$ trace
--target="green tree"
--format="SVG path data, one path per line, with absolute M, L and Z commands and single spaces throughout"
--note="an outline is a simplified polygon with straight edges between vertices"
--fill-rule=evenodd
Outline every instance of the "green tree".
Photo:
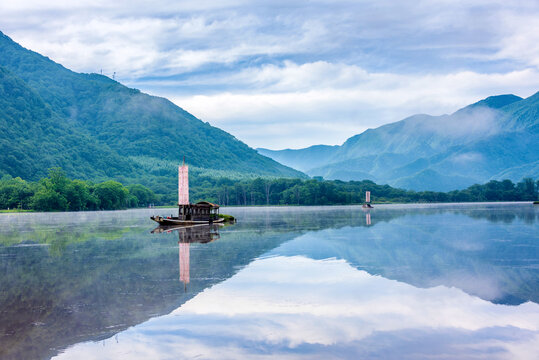
M 535 187 L 534 180 L 531 178 L 524 178 L 522 181 L 517 184 L 517 189 L 520 194 L 521 199 L 524 200 L 531 201 L 536 199 L 537 197 L 537 193 Z
M 19 177 L 15 178 L 7 175 L 0 179 L 0 209 L 17 208 L 27 209 L 30 205 L 30 199 L 34 192 L 35 184 L 29 183 Z
M 32 208 L 39 211 L 49 211 L 68 210 L 68 204 L 66 198 L 62 195 L 50 188 L 45 187 L 41 187 L 38 191 L 32 198 Z
M 110 180 L 96 185 L 94 190 L 94 194 L 98 201 L 98 205 L 100 209 L 109 210 L 119 209 L 126 208 L 128 204 L 127 202 L 129 193 L 128 189 L 124 187 L 121 183 L 114 181 Z
M 65 195 L 68 205 L 69 210 L 74 211 L 86 210 L 93 207 L 92 206 L 95 202 L 95 200 L 90 193 L 90 189 L 89 185 L 85 182 L 80 180 L 72 180 L 65 188 Z

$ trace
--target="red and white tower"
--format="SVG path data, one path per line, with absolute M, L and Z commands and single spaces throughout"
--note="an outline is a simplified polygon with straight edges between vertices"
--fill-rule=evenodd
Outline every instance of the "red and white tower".
M 188 171 L 188 167 L 185 163 L 185 157 L 183 163 L 178 169 L 178 205 L 189 205 L 189 188 Z

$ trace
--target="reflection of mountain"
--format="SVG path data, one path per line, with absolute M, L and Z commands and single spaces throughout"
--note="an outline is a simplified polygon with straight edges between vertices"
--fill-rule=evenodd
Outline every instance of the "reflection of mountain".
M 19 223 L 6 228 L 0 219 L 0 238 L 9 238 L 4 244 L 19 244 L 14 246 L 0 246 L 0 359 L 30 359 L 47 358 L 73 343 L 106 338 L 133 325 L 172 311 L 205 289 L 231 277 L 252 260 L 263 255 L 306 255 L 314 259 L 341 258 L 357 268 L 419 287 L 452 286 L 494 302 L 517 303 L 528 300 L 538 302 L 537 249 L 535 245 L 539 212 L 530 206 L 471 205 L 467 206 L 444 205 L 439 207 L 378 206 L 370 211 L 372 225 L 366 226 L 366 214 L 358 207 L 262 208 L 233 208 L 228 212 L 242 220 L 234 226 L 222 228 L 217 242 L 214 235 L 191 230 L 180 233 L 149 234 L 147 227 L 137 225 L 142 217 L 147 221 L 147 212 L 136 211 L 83 214 L 89 218 L 79 224 L 70 221 L 70 214 L 25 215 Z M 188 273 L 181 273 L 181 249 L 178 244 L 189 244 Z M 55 236 L 62 240 L 61 252 L 40 244 L 54 244 Z M 37 242 L 33 247 L 27 239 Z
M 223 239 L 206 244 L 190 244 L 190 281 L 186 291 L 178 279 L 178 233 L 154 235 L 148 234 L 146 230 L 125 232 L 121 238 L 111 241 L 102 238 L 70 243 L 64 249 L 61 256 L 50 256 L 46 246 L 0 247 L 0 309 L 2 309 L 0 327 L 0 359 L 43 359 L 48 358 L 67 346 L 78 342 L 106 338 L 133 325 L 143 322 L 152 317 L 168 313 L 204 289 L 230 277 L 254 258 L 279 245 L 286 237 L 270 232 L 261 235 L 255 232 L 234 234 L 230 233 Z
M 373 226 L 364 228 L 365 220 L 358 221 L 357 225 L 308 233 L 282 245 L 273 252 L 282 255 L 305 255 L 314 259 L 335 258 L 342 259 L 361 270 L 423 288 L 441 285 L 458 288 L 470 294 L 495 303 L 518 304 L 528 301 L 539 303 L 539 281 L 537 236 L 539 212 L 528 206 L 498 210 L 420 211 L 379 210 L 370 212 Z
M 334 359 L 382 359 L 386 360 L 449 359 L 536 359 L 539 328 L 539 305 L 502 306 L 482 300 L 456 289 L 442 286 L 425 289 L 366 273 L 341 260 L 332 259 L 314 260 L 301 256 L 275 256 L 256 259 L 235 276 L 202 292 L 171 314 L 156 318 L 122 332 L 118 337 L 97 343 L 83 343 L 70 348 L 57 360 L 82 359 L 88 354 L 99 354 L 99 360 L 115 360 L 134 349 L 140 349 L 138 359 L 191 359 L 195 353 L 201 359 L 262 359 L 271 358 L 293 360 Z

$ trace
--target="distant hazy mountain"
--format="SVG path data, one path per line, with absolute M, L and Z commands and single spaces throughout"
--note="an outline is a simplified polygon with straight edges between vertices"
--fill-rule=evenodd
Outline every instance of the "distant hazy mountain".
M 294 150 L 290 149 L 280 150 L 272 150 L 261 148 L 257 148 L 258 152 L 263 155 L 272 158 L 277 161 L 298 170 L 302 171 L 306 171 L 312 168 L 318 164 L 318 166 L 328 163 L 331 159 L 338 148 L 338 146 L 316 145 L 304 149 Z
M 322 176 L 327 179 L 354 180 L 370 179 L 376 182 L 416 190 L 435 190 L 444 191 L 463 188 L 476 183 L 483 183 L 492 179 L 510 179 L 517 182 L 524 177 L 539 178 L 539 93 L 525 99 L 512 95 L 493 96 L 461 109 L 450 115 L 435 116 L 415 115 L 400 121 L 369 130 L 349 138 L 342 146 L 316 146 L 304 149 L 273 151 L 258 148 L 259 153 L 269 156 L 286 165 L 300 169 L 312 176 Z M 323 156 L 316 154 L 319 148 L 324 149 Z
M 170 165 L 165 171 L 155 164 L 176 163 L 185 155 L 191 166 L 243 174 L 300 177 L 305 175 L 261 155 L 233 136 L 202 121 L 165 99 L 144 94 L 137 90 L 128 88 L 105 76 L 94 74 L 82 74 L 73 72 L 47 58 L 22 47 L 0 32 L 0 177 L 5 174 L 31 179 L 43 177 L 51 166 L 62 166 L 70 176 L 86 179 L 119 177 L 137 179 L 142 177 L 166 175 L 175 173 Z

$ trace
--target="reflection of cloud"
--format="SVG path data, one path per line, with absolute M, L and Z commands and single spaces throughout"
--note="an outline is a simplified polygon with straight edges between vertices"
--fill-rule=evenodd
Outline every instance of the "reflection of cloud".
M 421 289 L 354 269 L 343 261 L 335 260 L 318 261 L 300 257 L 276 257 L 257 260 L 232 278 L 199 294 L 169 315 L 151 320 L 119 334 L 117 343 L 111 338 L 104 343 L 82 343 L 71 348 L 57 358 L 98 359 L 110 359 L 122 357 L 163 359 L 172 357 L 233 358 L 262 358 L 272 355 L 281 358 L 323 358 L 329 355 L 341 358 L 357 358 L 357 354 L 386 358 L 424 358 L 445 352 L 448 357 L 467 358 L 475 356 L 531 358 L 539 339 L 539 305 L 528 302 L 519 306 L 496 305 L 466 294 L 455 288 L 437 287 L 429 289 Z

